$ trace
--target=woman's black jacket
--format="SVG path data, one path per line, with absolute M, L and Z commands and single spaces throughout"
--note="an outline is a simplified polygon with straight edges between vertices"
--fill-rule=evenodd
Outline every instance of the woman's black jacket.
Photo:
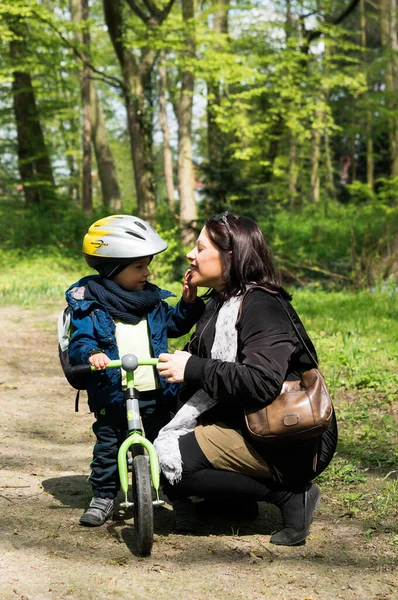
M 213 298 L 208 302 L 205 313 L 198 325 L 188 347 L 193 356 L 187 362 L 184 377 L 185 383 L 180 395 L 181 402 L 185 402 L 197 389 L 202 388 L 219 403 L 206 414 L 206 422 L 222 422 L 242 433 L 273 467 L 275 477 L 284 480 L 309 480 L 322 471 L 330 461 L 334 453 L 337 441 L 337 427 L 335 417 L 326 432 L 317 438 L 303 444 L 280 447 L 254 443 L 247 432 L 244 422 L 244 408 L 269 403 L 279 394 L 284 381 L 299 379 L 301 373 L 315 366 L 316 352 L 297 314 L 289 302 L 279 295 L 293 319 L 314 359 L 309 354 L 298 337 L 291 322 L 275 295 L 263 290 L 255 289 L 245 298 L 238 324 L 238 349 L 235 363 L 210 358 L 215 332 L 215 326 L 220 305 Z

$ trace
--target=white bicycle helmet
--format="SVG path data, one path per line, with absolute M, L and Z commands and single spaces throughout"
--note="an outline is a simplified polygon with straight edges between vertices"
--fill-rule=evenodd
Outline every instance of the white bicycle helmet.
M 133 259 L 154 255 L 162 252 L 167 249 L 168 245 L 154 230 L 148 223 L 137 217 L 128 215 L 112 215 L 97 221 L 91 225 L 83 240 L 83 253 L 87 256 L 97 257 L 100 259 Z
M 83 240 L 83 251 L 86 261 L 90 267 L 94 268 L 103 273 L 105 265 L 127 265 L 136 259 L 154 255 L 162 252 L 167 249 L 168 245 L 154 230 L 148 223 L 136 216 L 124 215 L 112 215 L 97 221 L 91 225 Z M 112 269 L 106 273 L 106 277 L 114 276 L 116 271 Z

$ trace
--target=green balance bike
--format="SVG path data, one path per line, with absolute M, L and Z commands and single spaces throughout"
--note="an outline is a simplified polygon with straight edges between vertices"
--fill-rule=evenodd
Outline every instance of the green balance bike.
M 134 386 L 134 372 L 139 365 L 155 365 L 159 362 L 157 358 L 138 359 L 134 354 L 128 354 L 117 360 L 111 360 L 106 368 L 123 368 L 127 377 L 127 386 L 125 392 L 125 399 L 127 419 L 127 435 L 118 452 L 118 466 L 121 488 L 124 494 L 124 501 L 119 505 L 127 510 L 133 508 L 137 550 L 142 555 L 149 555 L 152 549 L 154 528 L 153 523 L 153 506 L 158 506 L 165 503 L 159 499 L 160 473 L 158 455 L 152 443 L 145 438 L 142 429 L 139 406 L 139 392 Z M 74 368 L 81 372 L 84 368 L 93 371 L 97 371 L 96 367 L 89 365 L 80 365 Z M 130 491 L 129 484 L 129 476 L 131 472 L 131 500 L 129 500 Z

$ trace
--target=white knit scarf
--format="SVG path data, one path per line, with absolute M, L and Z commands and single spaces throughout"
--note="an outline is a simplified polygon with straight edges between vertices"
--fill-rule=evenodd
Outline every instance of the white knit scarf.
M 217 402 L 201 388 L 188 400 L 169 423 L 161 429 L 154 443 L 155 449 L 157 450 L 161 470 L 171 484 L 175 484 L 182 478 L 182 462 L 178 438 L 194 430 L 199 416 L 214 406 Z M 237 351 L 237 332 L 235 325 L 242 298 L 241 296 L 231 298 L 223 304 L 218 314 L 215 329 L 215 336 L 211 351 L 211 358 L 218 359 L 228 362 L 235 362 Z

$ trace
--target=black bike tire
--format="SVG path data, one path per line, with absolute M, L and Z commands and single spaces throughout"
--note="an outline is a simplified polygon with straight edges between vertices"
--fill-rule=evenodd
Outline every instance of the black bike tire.
M 134 457 L 132 475 L 132 487 L 134 507 L 134 525 L 136 536 L 136 543 L 138 552 L 142 555 L 146 555 L 150 554 L 152 547 L 154 530 L 151 480 L 148 460 L 146 456 L 140 455 Z

